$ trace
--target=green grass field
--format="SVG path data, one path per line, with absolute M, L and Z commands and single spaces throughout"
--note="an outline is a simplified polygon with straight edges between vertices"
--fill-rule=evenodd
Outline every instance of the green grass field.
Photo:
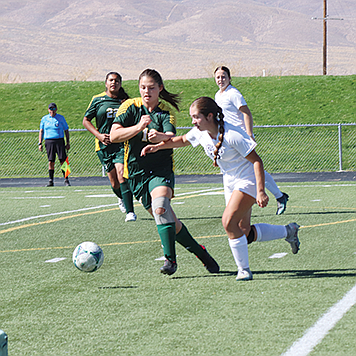
M 221 186 L 212 184 L 180 185 L 176 187 L 176 196 L 172 202 L 174 210 L 199 242 L 204 244 L 221 266 L 220 274 L 209 274 L 195 257 L 178 246 L 178 271 L 171 277 L 160 275 L 159 269 L 163 262 L 155 260 L 163 255 L 154 221 L 138 203 L 135 209 L 139 219 L 134 223 L 126 223 L 109 186 L 88 187 L 20 188 L 2 188 L 0 192 L 3 207 L 0 213 L 0 262 L 2 274 L 0 326 L 9 336 L 9 355 L 54 355 L 170 355 L 174 356 L 191 355 L 281 355 L 356 285 L 355 252 L 356 209 L 354 202 L 356 184 L 352 182 L 322 183 L 283 183 L 280 188 L 290 195 L 287 211 L 283 216 L 275 216 L 276 206 L 274 198 L 265 209 L 253 207 L 252 222 L 283 224 L 295 221 L 301 225 L 300 233 L 301 249 L 297 255 L 292 254 L 288 243 L 283 240 L 253 244 L 249 246 L 250 265 L 254 275 L 254 281 L 240 282 L 235 281 L 236 269 L 221 222 L 224 203 Z M 356 355 L 356 308 L 351 308 L 317 345 L 311 355 L 315 356 Z M 105 256 L 104 265 L 96 272 L 89 274 L 78 271 L 72 263 L 71 256 L 76 245 L 87 240 L 96 241 L 103 249 Z M 57 262 L 47 262 L 57 258 L 62 259 Z
M 356 75 L 349 76 L 294 76 L 272 77 L 232 77 L 232 84 L 238 88 L 244 96 L 253 115 L 255 125 L 261 125 L 347 123 L 355 122 L 356 102 L 355 91 Z M 27 129 L 38 130 L 41 117 L 47 114 L 48 104 L 53 101 L 57 103 L 59 113 L 64 115 L 71 129 L 83 128 L 82 121 L 85 112 L 93 95 L 97 94 L 105 90 L 104 82 L 85 82 L 74 81 L 70 82 L 60 82 L 8 84 L 0 83 L 0 130 L 12 130 Z M 177 114 L 177 126 L 191 126 L 191 120 L 189 114 L 189 105 L 197 98 L 201 96 L 208 96 L 213 97 L 218 89 L 213 78 L 183 80 L 166 80 L 165 85 L 168 91 L 181 94 L 181 112 Z M 123 81 L 123 86 L 131 97 L 139 96 L 137 81 Z

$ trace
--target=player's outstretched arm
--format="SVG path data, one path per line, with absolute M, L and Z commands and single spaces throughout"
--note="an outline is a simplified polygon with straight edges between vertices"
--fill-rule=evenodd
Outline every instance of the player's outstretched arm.
M 169 149 L 187 146 L 191 143 L 186 139 L 186 135 L 182 135 L 184 136 L 179 136 L 173 137 L 167 140 L 168 141 L 163 141 L 155 145 L 148 145 L 143 148 L 141 152 L 141 156 L 144 156 L 149 153 L 153 153 L 159 151 L 157 150 L 165 149 Z

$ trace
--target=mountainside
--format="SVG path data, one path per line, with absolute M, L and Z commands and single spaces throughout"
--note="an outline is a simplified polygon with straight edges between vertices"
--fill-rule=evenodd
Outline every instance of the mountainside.
M 125 79 L 136 79 L 141 71 L 147 67 L 154 67 L 166 78 L 209 77 L 215 66 L 222 64 L 230 66 L 234 75 L 263 75 L 322 74 L 322 52 L 323 30 L 322 25 L 323 5 L 322 0 L 181 0 L 74 0 L 70 1 L 54 0 L 0 0 L 0 62 L 1 66 L 0 81 L 102 80 L 108 70 L 118 70 Z M 328 2 L 328 74 L 340 75 L 356 73 L 356 8 L 353 0 Z

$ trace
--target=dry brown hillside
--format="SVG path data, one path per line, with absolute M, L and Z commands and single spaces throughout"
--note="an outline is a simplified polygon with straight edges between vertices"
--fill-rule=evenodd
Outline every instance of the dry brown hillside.
M 80 80 L 102 80 L 108 70 L 118 70 L 125 79 L 136 79 L 139 73 L 148 66 L 160 71 L 165 78 L 192 78 L 209 76 L 216 65 L 223 64 L 230 66 L 235 76 L 262 75 L 322 74 L 322 20 L 311 20 L 312 17 L 323 17 L 323 0 L 157 0 L 31 0 L 0 0 L 0 82 Z M 328 0 L 328 13 L 330 18 L 343 18 L 343 20 L 328 20 L 328 75 L 356 74 L 356 8 L 353 0 Z

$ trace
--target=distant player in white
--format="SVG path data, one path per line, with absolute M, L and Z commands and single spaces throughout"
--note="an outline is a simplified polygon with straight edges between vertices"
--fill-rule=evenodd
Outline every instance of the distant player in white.
M 222 223 L 229 239 L 229 244 L 238 269 L 237 280 L 249 280 L 253 278 L 249 266 L 248 249 L 247 245 L 255 241 L 267 241 L 285 238 L 290 244 L 294 255 L 298 252 L 300 243 L 298 237 L 299 224 L 291 223 L 286 226 L 282 225 L 258 224 L 251 225 L 251 216 L 252 206 L 256 203 L 261 207 L 265 207 L 268 203 L 268 197 L 265 192 L 264 185 L 265 180 L 262 160 L 255 151 L 256 142 L 249 137 L 245 131 L 238 127 L 224 122 L 224 115 L 221 109 L 214 100 L 208 97 L 202 97 L 195 100 L 190 107 L 190 114 L 195 127 L 185 135 L 171 138 L 167 141 L 152 145 L 145 146 L 141 152 L 141 156 L 164 149 L 181 147 L 191 145 L 195 147 L 199 144 L 203 146 L 206 154 L 214 160 L 214 166 L 219 166 L 223 175 L 224 188 L 226 205 L 222 218 Z
M 254 140 L 253 129 L 253 120 L 251 112 L 247 105 L 245 100 L 241 93 L 236 88 L 231 85 L 231 79 L 230 70 L 226 66 L 217 67 L 214 73 L 216 83 L 220 89 L 215 95 L 215 102 L 222 108 L 224 115 L 224 121 L 241 128 Z M 286 193 L 281 192 L 271 175 L 265 171 L 265 183 L 266 187 L 275 197 L 277 201 L 277 210 L 276 214 L 279 215 L 283 214 L 286 209 L 287 202 L 289 197 Z

